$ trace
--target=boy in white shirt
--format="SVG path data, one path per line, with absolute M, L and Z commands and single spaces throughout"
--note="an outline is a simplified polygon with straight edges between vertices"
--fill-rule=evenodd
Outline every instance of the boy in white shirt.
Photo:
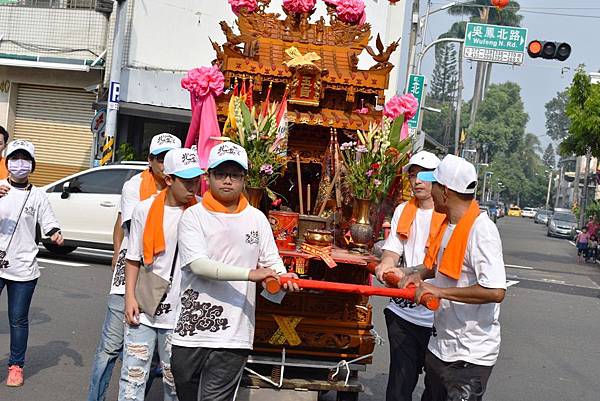
M 431 191 L 432 184 L 418 179 L 417 174 L 422 171 L 431 171 L 437 167 L 440 161 L 438 157 L 428 151 L 422 151 L 413 155 L 405 168 L 414 197 L 410 201 L 398 205 L 392 218 L 391 231 L 383 247 L 384 253 L 376 271 L 379 280 L 383 282 L 383 274 L 392 273 L 402 277 L 423 262 L 429 237 L 437 233 L 445 216 L 435 212 Z M 386 401 L 412 401 L 412 394 L 424 366 L 424 360 L 433 324 L 433 312 L 425 307 L 403 299 L 392 299 L 384 311 L 390 347 L 390 364 L 386 397 Z M 401 255 L 403 259 L 404 269 L 397 268 Z
M 170 349 L 171 337 L 175 323 L 177 305 L 179 301 L 180 270 L 177 243 L 177 226 L 185 209 L 196 203 L 196 193 L 199 189 L 200 177 L 204 172 L 200 169 L 197 153 L 189 149 L 173 149 L 166 154 L 164 161 L 165 181 L 167 188 L 154 197 L 139 203 L 133 213 L 126 258 L 126 268 L 125 318 L 127 323 L 124 339 L 124 351 L 119 390 L 119 400 L 144 400 L 146 382 L 148 378 L 155 345 L 157 346 L 163 373 L 164 401 L 177 400 L 170 366 Z M 169 284 L 163 294 L 153 294 L 152 306 L 143 305 L 154 310 L 141 310 L 138 291 L 150 290 L 153 283 L 145 279 L 150 274 L 156 275 Z M 145 269 L 144 276 L 137 280 L 141 269 Z
M 256 282 L 287 273 L 279 255 L 270 226 L 264 214 L 250 205 L 242 193 L 248 164 L 246 151 L 236 144 L 225 142 L 211 149 L 208 162 L 209 191 L 205 193 L 202 202 L 186 210 L 180 222 L 179 231 L 179 248 L 182 267 L 181 301 L 177 315 L 177 322 L 172 343 L 172 368 L 179 401 L 229 401 L 233 398 L 249 352 L 252 348 L 254 335 Z
M 151 197 L 166 187 L 163 161 L 168 150 L 181 148 L 181 141 L 175 136 L 168 133 L 162 133 L 154 136 L 150 142 L 148 161 L 149 167 L 141 173 L 135 175 L 125 182 L 122 189 L 119 213 L 116 220 L 113 235 L 113 273 L 111 279 L 111 286 L 108 298 L 107 311 L 100 340 L 93 359 L 87 401 L 104 401 L 114 366 L 123 348 L 124 324 L 125 264 L 130 223 L 134 209 L 142 201 Z
M 8 313 L 10 325 L 10 355 L 8 361 L 8 371 L 7 386 L 14 387 L 22 386 L 24 382 L 23 368 L 25 361 L 29 330 L 28 314 L 33 295 L 40 273 L 37 261 L 38 245 L 36 238 L 36 224 L 40 225 L 42 232 L 58 245 L 62 245 L 63 241 L 59 226 L 45 192 L 29 183 L 29 176 L 35 169 L 35 149 L 33 144 L 26 140 L 14 140 L 8 144 L 5 161 L 9 174 L 8 180 L 0 180 L 0 186 L 6 186 L 9 190 L 0 200 L 0 294 L 6 286 L 8 295 Z

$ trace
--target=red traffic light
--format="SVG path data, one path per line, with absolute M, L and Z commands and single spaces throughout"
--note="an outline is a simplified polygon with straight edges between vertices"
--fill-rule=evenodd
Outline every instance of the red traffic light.
M 545 59 L 555 59 L 561 61 L 565 61 L 570 56 L 571 52 L 571 46 L 566 43 L 560 43 L 549 41 L 544 41 L 534 40 L 529 43 L 527 50 L 528 53 L 531 58 L 536 58 L 541 57 Z

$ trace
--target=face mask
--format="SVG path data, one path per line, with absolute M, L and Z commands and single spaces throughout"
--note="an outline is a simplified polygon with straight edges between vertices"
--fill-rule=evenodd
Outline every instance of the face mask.
M 23 159 L 12 159 L 8 161 L 8 169 L 12 176 L 18 179 L 26 178 L 30 174 L 32 170 L 32 161 Z

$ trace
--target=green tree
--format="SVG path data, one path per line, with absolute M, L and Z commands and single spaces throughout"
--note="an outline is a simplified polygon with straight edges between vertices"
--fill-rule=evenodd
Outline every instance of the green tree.
M 528 115 L 524 110 L 524 106 L 520 94 L 520 88 L 518 84 L 511 82 L 500 84 L 491 84 L 485 99 L 481 104 L 476 120 L 470 135 L 479 145 L 481 154 L 487 153 L 488 158 L 492 160 L 497 152 L 506 153 L 515 153 L 520 149 L 525 133 L 525 127 L 529 119 Z M 485 153 L 483 148 L 486 144 Z
M 587 154 L 596 157 L 600 157 L 600 84 L 592 84 L 589 76 L 581 65 L 574 77 L 572 84 L 568 92 L 567 114 L 570 120 L 569 133 L 561 143 L 559 148 L 562 155 L 567 155 L 573 154 L 580 156 Z
M 550 143 L 546 148 L 542 157 L 543 162 L 546 167 L 550 169 L 553 169 L 556 165 L 555 151 L 552 143 Z
M 546 128 L 547 135 L 555 141 L 562 141 L 567 136 L 570 123 L 570 121 L 566 111 L 569 97 L 567 88 L 564 91 L 558 92 L 556 96 L 547 103 L 545 104 Z
M 435 53 L 435 67 L 433 71 L 430 89 L 429 97 L 440 102 L 450 102 L 455 98 L 458 80 L 457 63 L 457 54 L 454 44 L 443 43 L 436 46 Z

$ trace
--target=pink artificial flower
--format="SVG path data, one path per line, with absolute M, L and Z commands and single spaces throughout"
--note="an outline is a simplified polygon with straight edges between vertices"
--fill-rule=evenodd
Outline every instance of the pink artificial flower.
M 373 182 L 376 187 L 380 186 L 382 182 L 380 180 L 376 179 L 375 178 Z
M 181 81 L 182 88 L 186 89 L 196 96 L 201 97 L 205 96 L 210 93 L 217 97 L 223 93 L 224 85 L 224 76 L 216 65 L 209 67 L 201 67 L 189 70 L 186 76 Z
M 369 170 L 366 172 L 366 176 L 370 178 L 373 174 L 374 173 L 373 170 L 369 169 L 371 170 Z
M 412 119 L 416 113 L 418 107 L 418 103 L 417 99 L 411 93 L 400 96 L 395 96 L 390 99 L 385 105 L 383 114 L 390 119 L 394 120 L 404 114 L 406 120 Z
M 364 1 L 360 0 L 337 0 L 336 4 L 336 13 L 339 19 L 344 22 L 349 23 L 357 23 L 361 21 L 366 19 L 365 10 L 365 5 Z
M 229 5 L 230 4 L 235 15 L 239 15 L 240 12 L 242 8 L 244 8 L 249 12 L 253 12 L 257 9 L 258 3 L 257 5 L 257 0 L 228 0 Z
M 315 6 L 317 0 L 283 0 L 283 7 L 288 11 L 294 13 L 306 13 L 312 10 Z

